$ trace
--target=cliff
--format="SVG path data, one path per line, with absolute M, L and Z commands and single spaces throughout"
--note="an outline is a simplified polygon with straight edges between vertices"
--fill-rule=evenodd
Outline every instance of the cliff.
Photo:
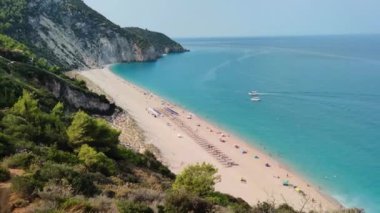
M 91 92 L 81 83 L 48 71 L 43 70 L 33 66 L 19 62 L 9 60 L 0 56 L 0 88 L 3 88 L 0 92 L 2 99 L 0 102 L 0 107 L 8 107 L 14 104 L 22 93 L 23 90 L 33 91 L 40 99 L 45 106 L 51 107 L 58 101 L 63 102 L 69 109 L 74 110 L 80 109 L 92 113 L 104 115 L 112 115 L 115 109 L 115 105 L 111 103 L 104 97 Z M 2 51 L 0 55 L 6 55 Z
M 37 56 L 45 58 L 52 64 L 57 65 L 66 69 L 96 67 L 107 64 L 121 62 L 144 61 L 155 60 L 159 58 L 162 54 L 176 52 L 182 52 L 186 50 L 179 44 L 162 34 L 134 28 L 130 28 L 124 29 L 114 24 L 98 13 L 90 8 L 80 0 L 32 0 L 28 1 L 24 0 L 1 0 L 0 4 L 3 16 L 0 16 L 0 32 L 5 34 L 28 46 Z

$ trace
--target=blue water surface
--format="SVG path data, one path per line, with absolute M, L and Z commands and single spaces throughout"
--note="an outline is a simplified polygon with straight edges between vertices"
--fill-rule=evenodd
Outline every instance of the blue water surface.
M 169 99 L 233 132 L 282 161 L 349 207 L 362 207 L 368 212 L 380 213 L 380 35 L 361 36 L 280 37 L 268 38 L 233 38 L 183 39 L 178 41 L 192 52 L 166 56 L 156 62 L 146 63 L 116 64 L 112 68 L 113 72 L 120 76 Z M 251 102 L 247 93 L 252 90 L 259 90 L 262 102 Z

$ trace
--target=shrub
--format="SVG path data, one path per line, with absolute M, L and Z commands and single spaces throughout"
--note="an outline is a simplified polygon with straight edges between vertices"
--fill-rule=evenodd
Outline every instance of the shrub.
M 12 190 L 19 194 L 20 195 L 25 198 L 32 197 L 34 192 L 37 190 L 42 188 L 42 184 L 33 178 L 33 176 L 16 176 L 18 177 L 14 177 L 11 181 L 12 185 Z
M 11 138 L 7 136 L 0 132 L 0 160 L 3 157 L 8 155 L 14 153 L 15 149 L 13 143 L 11 143 Z
M 281 213 L 296 213 L 298 212 L 294 210 L 293 207 L 292 207 L 287 204 L 281 204 L 278 208 L 277 206 L 276 212 Z
M 149 152 L 150 151 L 145 151 L 144 155 L 145 165 L 146 167 L 163 175 L 170 178 L 174 179 L 175 177 L 175 175 L 165 166 L 159 161 L 157 160 L 153 153 Z
M 61 151 L 54 148 L 48 148 L 45 154 L 46 160 L 54 161 L 54 162 L 58 163 L 62 163 L 75 164 L 79 163 L 79 160 L 77 156 L 72 153 L 68 152 Z
M 144 165 L 144 160 L 143 155 L 140 154 L 135 152 L 134 151 L 121 146 L 119 146 L 116 151 L 115 156 L 114 154 L 114 159 L 119 160 L 125 160 L 134 165 L 139 166 Z
M 68 211 L 72 210 L 75 212 L 94 212 L 94 210 L 90 204 L 86 200 L 82 198 L 75 197 L 73 198 L 69 198 L 63 201 L 61 205 L 60 204 L 60 209 Z
M 211 212 L 212 208 L 213 207 L 211 203 L 206 200 L 199 197 L 182 189 L 180 190 L 174 190 L 167 192 L 165 199 L 164 208 L 164 212 L 171 213 L 178 213 L 176 212 L 182 213 L 191 212 L 198 213 L 202 213 Z
M 82 194 L 88 197 L 92 197 L 98 194 L 99 194 L 99 190 L 94 184 L 94 182 L 90 175 L 86 174 L 79 174 L 75 173 L 72 177 L 69 177 L 69 181 L 74 191 L 74 193 L 78 194 Z
M 234 212 L 248 212 L 253 209 L 252 208 L 247 202 L 240 198 L 236 198 L 228 194 L 224 194 L 219 192 L 214 192 L 212 193 L 206 197 L 207 200 L 214 204 L 226 207 L 228 207 Z
M 85 144 L 90 145 L 98 150 L 103 152 L 107 152 L 115 148 L 119 142 L 118 138 L 120 134 L 120 132 L 110 127 L 107 122 L 101 119 L 95 119 L 86 114 L 85 112 L 79 111 L 74 116 L 73 120 L 71 124 L 67 129 L 67 133 L 70 145 L 75 149 L 80 147 Z
M 51 181 L 60 180 L 63 178 L 72 176 L 75 173 L 72 168 L 64 164 L 59 164 L 48 162 L 46 163 L 45 163 L 43 167 L 35 173 L 34 177 L 39 180 L 43 182 Z
M 258 202 L 256 206 L 253 208 L 253 212 L 257 213 L 268 212 L 276 212 L 275 209 L 276 211 L 275 205 L 271 203 L 265 202 Z
M 253 212 L 253 209 L 248 205 L 249 206 L 238 204 L 239 203 L 234 203 L 228 206 L 230 210 L 234 213 L 248 213 Z M 259 212 L 256 213 L 272 213 L 272 212 L 264 212 L 259 211 Z M 277 212 L 275 213 L 280 213 L 281 212 Z M 274 213 L 276 212 L 273 212 Z
M 21 140 L 32 141 L 35 143 L 52 145 L 53 144 L 57 144 L 63 146 L 66 144 L 67 140 L 66 132 L 64 124 L 56 115 L 46 113 L 42 111 L 39 107 L 38 101 L 32 97 L 30 93 L 24 91 L 23 96 L 14 104 L 12 108 L 7 111 L 7 115 L 1 120 L 5 127 L 3 131 L 7 134 L 13 137 Z
M 5 160 L 5 164 L 10 168 L 21 168 L 25 169 L 29 167 L 33 161 L 35 157 L 33 154 L 29 153 L 18 153 L 10 157 Z
M 100 213 L 103 212 L 118 212 L 117 209 L 117 207 L 113 199 L 110 199 L 106 197 L 102 196 L 100 196 L 93 198 L 89 199 L 89 202 L 91 206 L 95 211 Z
M 188 166 L 177 176 L 172 188 L 176 190 L 182 189 L 200 196 L 204 196 L 214 192 L 214 187 L 216 179 L 215 174 L 217 173 L 217 169 L 210 164 L 203 163 L 199 164 Z
M 136 202 L 147 202 L 151 203 L 158 200 L 161 200 L 161 196 L 160 192 L 150 189 L 144 188 L 140 188 L 136 190 L 135 190 L 128 194 L 128 198 L 133 201 Z
M 80 148 L 78 155 L 79 159 L 83 162 L 90 171 L 96 172 L 100 172 L 105 175 L 109 176 L 115 174 L 116 172 L 116 165 L 114 161 L 108 158 L 105 154 L 101 152 L 97 152 L 97 151 L 86 144 Z
M 120 212 L 121 213 L 153 213 L 153 210 L 146 205 L 141 203 L 136 203 L 129 201 L 120 201 L 118 204 L 118 208 Z
M 60 201 L 73 197 L 73 191 L 71 186 L 67 184 L 58 184 L 54 182 L 50 182 L 43 187 L 43 190 L 42 190 L 38 192 L 38 196 L 43 200 L 57 202 L 55 201 Z
M 10 177 L 10 173 L 8 169 L 1 167 L 0 168 L 0 182 L 4 182 L 9 180 L 11 176 Z

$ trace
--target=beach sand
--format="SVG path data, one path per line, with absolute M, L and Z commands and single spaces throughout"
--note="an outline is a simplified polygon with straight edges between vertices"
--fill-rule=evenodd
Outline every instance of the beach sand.
M 253 205 L 260 201 L 274 202 L 278 204 L 287 203 L 296 209 L 305 211 L 314 210 L 318 211 L 335 210 L 342 208 L 340 204 L 330 197 L 320 192 L 319 187 L 314 186 L 298 175 L 291 171 L 274 159 L 235 136 L 215 126 L 194 114 L 159 97 L 113 74 L 108 68 L 76 72 L 94 84 L 110 97 L 119 106 L 130 113 L 144 131 L 145 135 L 145 143 L 152 144 L 157 147 L 160 151 L 163 162 L 175 173 L 180 172 L 185 166 L 199 162 L 205 162 L 213 164 L 218 170 L 221 180 L 216 185 L 216 190 L 241 198 Z M 149 108 L 162 112 L 161 116 L 155 117 L 150 112 Z M 283 186 L 284 179 L 299 188 Z M 173 116 L 166 108 L 166 106 L 179 114 Z M 226 166 L 227 162 L 233 162 L 234 166 Z M 300 194 L 299 189 L 307 195 Z M 244 155 L 242 150 L 247 151 Z M 192 115 L 190 120 L 188 115 Z

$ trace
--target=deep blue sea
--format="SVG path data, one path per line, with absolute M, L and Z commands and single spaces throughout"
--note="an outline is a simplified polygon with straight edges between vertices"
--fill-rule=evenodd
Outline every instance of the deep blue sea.
M 233 38 L 183 39 L 177 40 L 192 52 L 165 56 L 156 62 L 123 64 L 113 65 L 113 71 L 120 76 L 154 92 L 178 104 L 231 131 L 285 163 L 291 168 L 307 178 L 344 204 L 350 207 L 354 206 L 363 208 L 369 213 L 380 213 L 380 36 L 373 35 L 361 36 L 350 36 L 286 37 L 258 38 Z M 261 95 L 262 102 L 251 102 L 247 93 L 252 90 L 257 90 Z

